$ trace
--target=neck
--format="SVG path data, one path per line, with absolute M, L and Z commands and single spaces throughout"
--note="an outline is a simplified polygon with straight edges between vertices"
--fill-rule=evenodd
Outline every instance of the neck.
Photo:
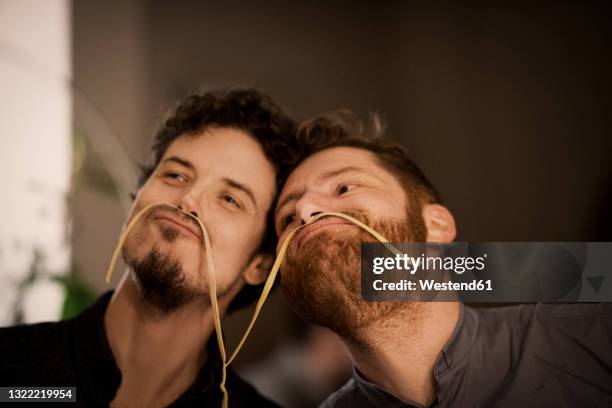
M 435 382 L 433 376 L 433 370 L 440 353 L 452 334 L 459 319 L 460 304 L 456 302 L 426 302 L 421 303 L 408 303 L 394 314 L 383 321 L 374 323 L 358 331 L 351 340 L 345 342 L 359 371 L 371 382 L 402 400 L 416 402 L 423 405 L 430 405 L 435 397 Z
M 172 313 L 162 314 L 144 301 L 136 284 L 127 272 L 124 276 L 105 313 L 105 326 L 110 346 L 122 375 L 122 382 L 113 402 L 114 406 L 131 405 L 168 405 L 184 392 L 194 381 L 201 367 L 207 359 L 206 345 L 214 329 L 213 313 L 207 302 L 191 303 Z M 218 300 L 221 314 L 226 310 L 229 301 L 226 297 Z

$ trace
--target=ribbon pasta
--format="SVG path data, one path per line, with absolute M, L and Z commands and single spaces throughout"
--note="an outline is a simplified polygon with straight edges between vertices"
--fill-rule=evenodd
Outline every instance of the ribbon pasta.
M 243 346 L 255 323 L 274 283 L 276 277 L 291 242 L 295 236 L 300 230 L 324 217 L 331 216 L 339 217 L 351 222 L 368 232 L 395 254 L 400 252 L 391 245 L 387 239 L 370 227 L 349 215 L 337 212 L 323 212 L 313 217 L 305 224 L 297 227 L 289 233 L 279 250 L 275 261 L 267 279 L 250 321 L 240 341 L 228 359 L 223 338 L 217 295 L 216 273 L 210 238 L 207 230 L 199 218 L 177 207 L 164 203 L 156 203 L 147 206 L 138 212 L 127 225 L 122 232 L 106 273 L 106 283 L 110 282 L 117 259 L 130 232 L 143 215 L 154 207 L 168 207 L 194 219 L 201 229 L 204 240 L 204 248 L 207 264 L 208 283 L 210 294 L 216 336 L 222 362 L 222 375 L 220 386 L 223 396 L 222 408 L 227 408 L 229 397 L 225 384 L 227 376 L 227 368 L 235 358 Z

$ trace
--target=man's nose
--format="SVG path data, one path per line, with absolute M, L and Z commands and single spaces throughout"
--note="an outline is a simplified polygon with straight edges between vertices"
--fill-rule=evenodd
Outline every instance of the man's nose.
M 299 219 L 300 225 L 303 225 L 309 221 L 313 217 L 327 210 L 323 201 L 320 197 L 313 195 L 304 195 L 296 204 L 296 215 Z
M 177 205 L 180 209 L 195 216 L 199 218 L 202 214 L 202 211 L 198 204 L 197 194 L 194 190 L 190 190 L 184 194 L 180 197 L 179 202 Z

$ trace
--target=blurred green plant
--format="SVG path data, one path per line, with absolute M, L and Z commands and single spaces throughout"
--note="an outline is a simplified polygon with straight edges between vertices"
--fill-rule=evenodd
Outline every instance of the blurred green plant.
M 96 292 L 79 277 L 78 268 L 73 264 L 71 269 L 66 274 L 51 274 L 42 271 L 45 260 L 45 253 L 36 245 L 33 249 L 33 253 L 27 276 L 17 283 L 16 288 L 17 291 L 16 302 L 13 308 L 13 320 L 12 324 L 20 324 L 25 323 L 24 318 L 23 302 L 25 292 L 37 282 L 48 279 L 63 287 L 64 297 L 60 319 L 68 319 L 77 315 L 88 306 L 94 302 L 97 297 Z
M 65 295 L 64 303 L 62 308 L 61 317 L 62 320 L 71 318 L 77 315 L 88 306 L 94 302 L 97 297 L 97 293 L 93 289 L 80 279 L 75 267 L 73 267 L 72 272 L 65 276 L 54 276 L 53 280 L 63 286 Z

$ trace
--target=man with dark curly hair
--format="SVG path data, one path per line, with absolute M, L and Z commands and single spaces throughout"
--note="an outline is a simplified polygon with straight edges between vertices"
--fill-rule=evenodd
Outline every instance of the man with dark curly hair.
M 271 212 L 284 178 L 286 162 L 294 135 L 294 124 L 269 97 L 255 90 L 247 89 L 194 94 L 182 100 L 154 137 L 152 164 L 141 167 L 143 172 L 126 225 L 143 209 L 152 204 L 165 203 L 174 207 L 155 207 L 143 215 L 128 235 L 122 253 L 127 269 L 115 292 L 106 293 L 91 307 L 76 318 L 66 321 L 0 329 L 0 347 L 4 355 L 0 367 L 1 384 L 13 386 L 76 386 L 76 400 L 81 406 L 148 407 L 179 406 L 218 407 L 222 398 L 219 388 L 222 365 L 214 336 L 214 323 L 208 286 L 206 260 L 202 248 L 204 238 L 196 220 L 182 212 L 190 213 L 205 225 L 210 237 L 215 262 L 217 295 L 221 314 L 250 303 L 267 276 L 272 260 L 275 242 Z M 274 405 L 230 370 L 226 382 L 231 406 L 269 406 Z

